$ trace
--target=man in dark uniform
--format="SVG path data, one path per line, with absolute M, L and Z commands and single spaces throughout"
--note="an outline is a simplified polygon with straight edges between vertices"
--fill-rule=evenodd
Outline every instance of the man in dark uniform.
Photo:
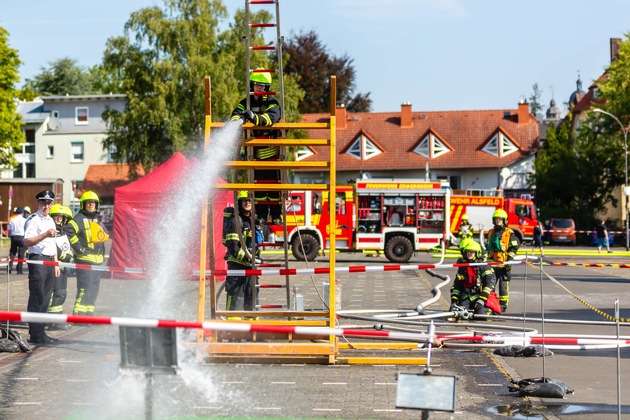
M 57 246 L 55 240 L 57 232 L 55 222 L 49 214 L 55 195 L 52 191 L 44 190 L 36 195 L 38 210 L 27 221 L 25 227 L 24 244 L 28 249 L 28 261 L 39 262 L 38 264 L 29 262 L 29 296 L 27 308 L 28 312 L 46 312 L 50 301 L 55 280 L 60 274 L 60 267 L 41 264 L 46 261 L 57 261 Z M 59 340 L 45 335 L 45 323 L 29 323 L 30 342 L 34 344 L 53 344 Z
M 281 120 L 281 111 L 279 103 L 274 97 L 268 94 L 272 81 L 271 73 L 260 71 L 264 69 L 257 69 L 250 75 L 250 84 L 249 109 L 247 109 L 247 98 L 242 99 L 232 112 L 231 120 L 235 121 L 240 119 L 246 122 L 250 122 L 256 126 L 269 127 Z M 256 212 L 267 221 L 270 215 L 271 220 L 279 220 L 282 213 L 280 205 L 280 193 L 276 191 L 257 191 L 253 194 L 256 201 Z M 266 146 L 254 147 L 254 159 L 259 160 L 278 160 L 278 147 Z M 254 180 L 259 183 L 277 183 L 280 179 L 279 170 L 254 170 Z M 257 138 L 276 138 L 279 133 L 275 130 L 253 130 L 253 135 Z

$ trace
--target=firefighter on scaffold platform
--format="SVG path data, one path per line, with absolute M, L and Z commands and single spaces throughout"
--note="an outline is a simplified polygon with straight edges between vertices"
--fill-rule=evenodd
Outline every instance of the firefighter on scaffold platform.
M 271 73 L 259 67 L 250 74 L 250 86 L 249 109 L 247 109 L 247 98 L 242 99 L 232 112 L 231 117 L 232 121 L 242 120 L 261 127 L 269 127 L 281 120 L 281 109 L 278 101 L 270 93 L 272 78 Z M 271 221 L 279 223 L 282 212 L 280 204 L 280 191 L 255 191 L 254 196 L 256 207 L 256 213 L 266 221 Z M 271 146 L 254 147 L 254 159 L 259 160 L 279 160 L 279 148 Z M 276 170 L 254 170 L 254 180 L 258 183 L 280 183 L 280 172 Z M 280 133 L 276 130 L 253 130 L 253 135 L 257 138 L 278 138 Z

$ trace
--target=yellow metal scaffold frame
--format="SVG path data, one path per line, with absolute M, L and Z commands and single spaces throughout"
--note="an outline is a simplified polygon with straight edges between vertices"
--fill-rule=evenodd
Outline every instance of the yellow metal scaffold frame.
M 214 361 L 251 360 L 272 362 L 283 361 L 334 364 L 338 353 L 338 338 L 331 334 L 324 344 L 320 337 L 281 335 L 248 333 L 245 337 L 235 337 L 234 333 L 222 333 L 214 331 L 209 335 L 199 333 L 198 340 L 206 360 Z M 329 161 L 298 162 L 294 161 L 230 161 L 225 164 L 228 169 L 271 169 L 280 170 L 304 168 L 316 168 L 329 169 L 329 184 L 287 184 L 228 183 L 215 186 L 216 190 L 280 191 L 303 190 L 328 191 L 329 199 L 333 204 L 336 190 L 336 76 L 330 76 L 330 117 L 328 122 L 316 123 L 289 123 L 281 122 L 274 125 L 272 129 L 281 130 L 312 129 L 328 130 L 328 139 L 255 139 L 244 141 L 242 146 L 290 146 L 329 145 Z M 239 317 L 265 317 L 263 321 L 252 320 L 243 322 L 298 326 L 326 326 L 334 329 L 336 319 L 335 308 L 335 279 L 336 257 L 335 252 L 330 252 L 329 294 L 328 310 L 316 311 L 218 311 L 216 299 L 216 276 L 209 275 L 210 308 L 210 319 L 220 322 L 228 315 Z M 214 272 L 214 249 L 207 250 L 209 237 L 212 245 L 214 236 L 213 224 L 209 222 L 209 215 L 214 214 L 211 201 L 206 200 L 202 208 L 201 222 L 198 311 L 198 321 L 206 321 L 206 270 L 208 266 L 208 254 L 210 269 Z M 223 127 L 224 123 L 212 123 L 211 118 L 211 80 L 205 77 L 206 111 L 204 137 L 204 151 L 208 152 L 211 139 L 211 129 Z M 330 229 L 330 249 L 335 250 L 335 229 Z M 336 211 L 330 211 L 330 226 L 336 226 Z M 243 130 L 262 129 L 248 123 L 243 125 Z M 247 340 L 242 342 L 238 338 Z

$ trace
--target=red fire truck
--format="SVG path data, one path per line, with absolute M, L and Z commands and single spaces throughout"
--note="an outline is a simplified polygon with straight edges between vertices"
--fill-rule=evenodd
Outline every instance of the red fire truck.
M 448 236 L 450 199 L 450 188 L 447 182 L 418 180 L 362 180 L 351 186 L 338 187 L 334 200 L 336 216 L 336 250 L 363 250 L 382 251 L 390 261 L 400 263 L 408 262 L 414 252 L 439 246 Z M 299 260 L 313 260 L 318 254 L 319 249 L 329 250 L 330 246 L 328 216 L 331 201 L 326 192 L 296 191 L 290 193 L 285 205 L 287 212 L 287 241 L 295 258 Z M 284 240 L 284 230 L 282 225 L 269 225 L 268 243 L 282 244 Z
M 533 237 L 533 231 L 538 221 L 533 201 L 525 197 L 521 198 L 505 198 L 501 196 L 496 196 L 496 190 L 475 190 L 466 195 L 452 195 L 450 202 L 450 231 L 452 235 L 452 243 L 458 244 L 457 233 L 461 224 L 462 215 L 467 215 L 476 234 L 482 231 L 486 232 L 493 227 L 492 215 L 496 209 L 504 209 L 508 215 L 508 226 L 513 230 L 520 241 L 531 241 Z

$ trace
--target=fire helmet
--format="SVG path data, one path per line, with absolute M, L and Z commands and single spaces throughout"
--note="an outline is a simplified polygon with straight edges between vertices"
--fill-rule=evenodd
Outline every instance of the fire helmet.
M 97 194 L 94 192 L 90 190 L 83 193 L 80 198 L 81 208 L 82 210 L 85 209 L 85 205 L 87 201 L 95 201 L 96 203 L 96 211 L 98 211 L 100 200 Z
M 250 78 L 250 88 L 253 92 L 253 84 L 256 83 L 263 84 L 265 87 L 265 91 L 269 91 L 271 86 L 272 80 L 271 72 L 264 72 L 257 71 L 251 73 Z M 263 70 L 263 68 L 258 68 L 255 70 Z
M 461 219 L 463 221 L 461 222 L 468 221 L 469 221 L 469 216 L 468 218 L 467 214 L 464 214 Z
M 240 191 L 238 194 L 237 199 L 239 202 L 243 200 L 250 199 L 248 191 Z
M 63 205 L 59 203 L 57 203 L 52 206 L 51 207 L 49 214 L 52 216 L 59 215 L 64 215 L 63 210 Z
M 508 217 L 507 213 L 502 209 L 499 209 L 494 212 L 492 217 L 494 221 L 495 218 L 499 218 L 504 220 L 507 221 Z
M 461 252 L 463 257 L 466 258 L 466 253 L 470 251 L 475 252 L 475 256 L 474 259 L 476 259 L 480 257 L 481 253 L 481 246 L 475 241 L 469 238 L 471 240 L 466 241 L 466 243 L 462 246 L 461 247 Z

